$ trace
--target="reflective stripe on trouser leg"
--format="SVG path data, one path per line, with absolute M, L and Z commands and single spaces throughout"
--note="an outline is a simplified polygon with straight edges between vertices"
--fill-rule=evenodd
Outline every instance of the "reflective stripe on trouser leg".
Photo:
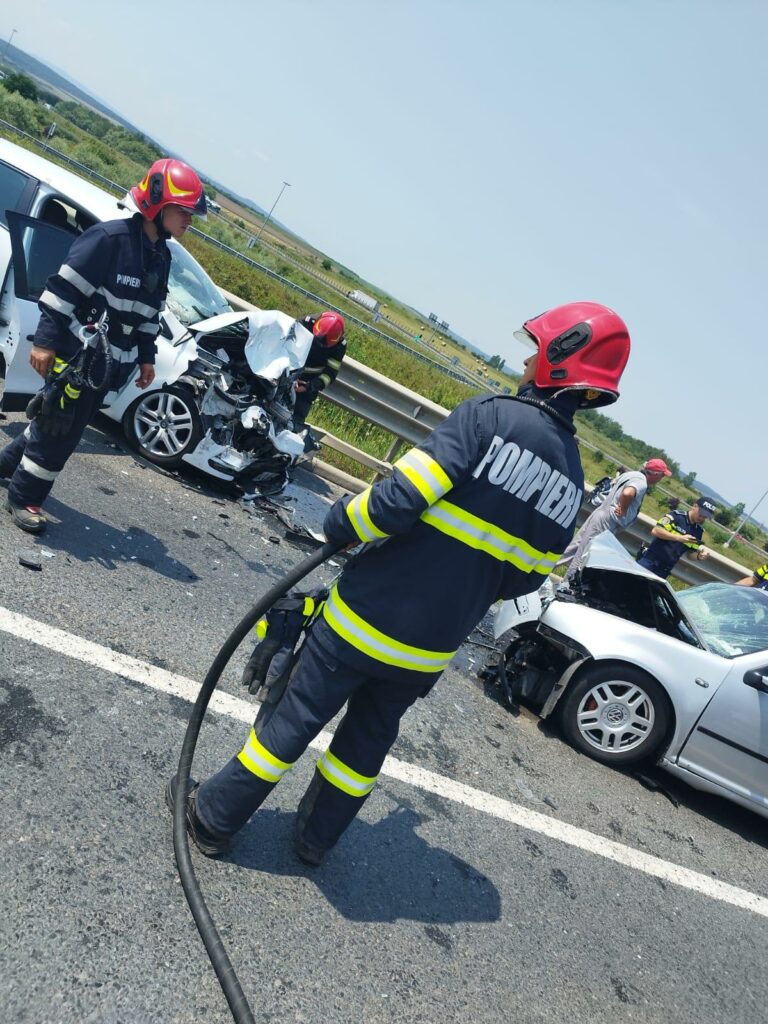
M 335 734 L 328 751 L 318 762 L 315 776 L 300 805 L 297 823 L 298 834 L 308 843 L 323 850 L 331 848 L 359 812 L 373 788 L 385 758 L 397 737 L 402 716 L 418 697 L 421 687 L 369 678 L 350 698 L 347 711 Z
M 270 793 L 285 770 L 299 758 L 309 743 L 329 720 L 333 718 L 344 704 L 350 692 L 360 681 L 360 674 L 339 664 L 310 637 L 302 650 L 293 676 L 280 702 L 257 736 L 253 730 L 241 752 L 213 777 L 200 785 L 197 801 L 198 812 L 205 826 L 221 836 L 230 836 L 239 830 Z
M 81 396 L 74 404 L 74 417 L 71 429 L 64 436 L 53 436 L 41 431 L 38 416 L 29 425 L 25 431 L 27 440 L 9 484 L 8 497 L 12 504 L 22 507 L 30 505 L 35 506 L 42 504 L 50 491 L 57 474 L 61 471 L 79 442 L 86 427 L 98 410 L 104 393 L 84 388 Z
M 200 786 L 197 799 L 197 808 L 204 825 L 219 835 L 228 836 L 238 831 L 266 798 L 280 779 L 292 765 L 279 759 L 266 748 L 252 729 L 242 750 L 218 773 Z

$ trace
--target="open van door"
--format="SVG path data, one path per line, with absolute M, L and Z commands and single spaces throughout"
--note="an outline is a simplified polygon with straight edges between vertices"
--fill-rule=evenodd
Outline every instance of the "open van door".
M 14 296 L 10 300 L 8 324 L 0 328 L 0 350 L 5 362 L 5 387 L 1 407 L 6 411 L 19 411 L 25 408 L 29 400 L 41 387 L 42 379 L 29 364 L 29 356 L 40 314 L 37 303 L 48 278 L 57 272 L 65 261 L 70 248 L 76 237 L 73 232 L 53 225 L 45 221 L 9 211 L 7 216 L 11 243 L 12 264 L 5 288 L 13 286 Z

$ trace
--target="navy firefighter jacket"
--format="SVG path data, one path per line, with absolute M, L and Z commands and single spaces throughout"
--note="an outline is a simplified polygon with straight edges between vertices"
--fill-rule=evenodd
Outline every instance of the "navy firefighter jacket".
M 335 345 L 329 346 L 313 335 L 312 344 L 300 377 L 309 384 L 310 391 L 315 394 L 323 390 L 335 380 L 346 352 L 346 342 L 343 336 Z M 303 318 L 298 322 L 312 333 L 315 322 L 318 318 L 310 315 Z
M 52 350 L 64 361 L 70 361 L 83 347 L 77 333 L 84 324 L 97 321 L 105 311 L 113 362 L 109 390 L 117 390 L 125 384 L 137 364 L 155 362 L 155 341 L 159 328 L 159 314 L 165 303 L 171 256 L 164 239 L 159 239 L 153 246 L 143 230 L 141 213 L 130 217 L 96 224 L 75 239 L 64 263 L 48 280 L 39 301 L 41 316 L 35 336 L 35 345 Z
M 321 644 L 328 628 L 346 642 L 341 659 L 384 678 L 428 684 L 436 679 L 493 602 L 538 590 L 571 539 L 583 493 L 583 474 L 571 421 L 574 399 L 563 395 L 552 403 L 564 418 L 560 420 L 539 406 L 510 397 L 476 397 L 463 402 L 428 438 L 397 461 L 391 477 L 335 504 L 325 518 L 324 533 L 334 542 L 375 542 L 350 564 L 330 592 L 317 633 Z

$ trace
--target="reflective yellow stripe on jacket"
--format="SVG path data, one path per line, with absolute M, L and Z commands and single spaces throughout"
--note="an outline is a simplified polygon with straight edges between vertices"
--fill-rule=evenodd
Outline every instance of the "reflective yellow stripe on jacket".
M 373 789 L 378 777 L 366 777 L 356 772 L 335 756 L 329 749 L 317 763 L 316 767 L 327 781 L 350 796 L 362 798 L 368 795 Z
M 269 782 L 277 783 L 293 764 L 283 762 L 268 751 L 259 741 L 252 728 L 244 748 L 237 755 L 238 759 L 248 770 L 259 778 Z
M 369 486 L 365 491 L 355 496 L 347 505 L 346 512 L 352 526 L 360 541 L 367 542 L 389 536 L 377 528 L 370 517 L 368 506 L 371 490 Z
M 434 503 L 452 488 L 452 482 L 438 462 L 418 448 L 413 448 L 403 456 L 395 463 L 393 468 L 403 473 L 430 505 Z
M 664 522 L 663 520 L 659 520 L 656 525 L 661 527 L 668 532 L 674 534 L 678 535 L 681 537 L 685 535 L 683 531 L 673 523 Z M 681 540 L 679 542 L 683 544 L 683 546 L 691 550 L 698 550 L 702 545 L 698 542 L 685 542 Z
M 422 672 L 438 672 L 445 669 L 456 652 L 437 652 L 404 644 L 378 630 L 350 609 L 340 597 L 334 585 L 324 607 L 323 613 L 325 620 L 334 631 L 354 647 L 375 660 L 404 669 Z
M 421 517 L 423 521 L 458 541 L 492 556 L 501 561 L 508 561 L 523 572 L 529 573 L 533 571 L 546 575 L 551 572 L 560 556 L 556 553 L 540 551 L 521 538 L 513 536 L 492 523 L 488 522 L 445 500 L 440 500 L 425 511 Z

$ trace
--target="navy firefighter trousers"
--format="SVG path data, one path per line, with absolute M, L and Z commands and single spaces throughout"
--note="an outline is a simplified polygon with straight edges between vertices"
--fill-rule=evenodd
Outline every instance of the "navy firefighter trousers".
M 24 432 L 7 445 L 0 453 L 0 478 L 9 478 L 8 499 L 16 507 L 41 506 L 48 495 L 57 476 L 78 444 L 86 427 L 101 406 L 105 391 L 83 388 L 80 397 L 74 404 L 74 419 L 70 430 L 62 436 L 53 436 L 42 431 L 37 417 L 30 422 Z
M 300 804 L 296 831 L 305 842 L 323 851 L 331 848 L 359 811 L 374 786 L 384 760 L 397 737 L 401 717 L 423 691 L 418 685 L 387 681 L 351 668 L 341 660 L 345 643 L 326 630 L 322 644 L 311 632 L 300 655 L 296 671 L 276 709 L 257 734 L 253 728 L 243 748 L 223 769 L 200 785 L 197 798 L 197 812 L 204 826 L 224 838 L 238 832 L 326 724 L 347 704 L 347 709 L 326 752 L 317 763 L 313 779 Z

